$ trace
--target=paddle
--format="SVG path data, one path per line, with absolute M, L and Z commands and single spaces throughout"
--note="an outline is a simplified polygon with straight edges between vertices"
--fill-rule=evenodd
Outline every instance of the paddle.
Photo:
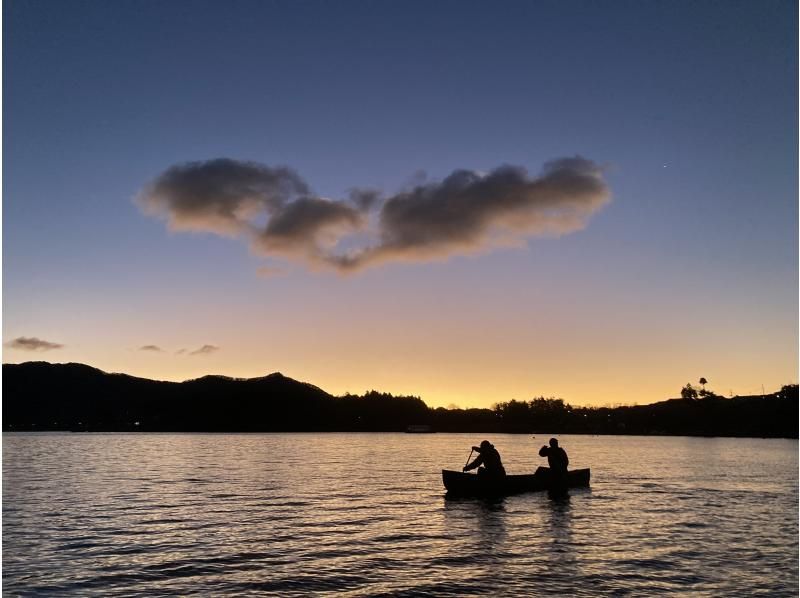
M 470 462 L 472 455 L 474 451 L 474 449 L 471 449 L 471 451 L 467 460 L 464 467 L 466 467 Z

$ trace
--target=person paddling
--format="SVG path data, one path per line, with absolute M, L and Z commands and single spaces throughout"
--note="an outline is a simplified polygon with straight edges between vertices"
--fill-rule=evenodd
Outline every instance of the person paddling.
M 478 447 L 472 447 L 472 450 L 480 454 L 477 458 L 463 468 L 463 472 L 478 468 L 478 475 L 487 475 L 495 477 L 501 477 L 506 475 L 499 452 L 488 440 L 483 440 Z

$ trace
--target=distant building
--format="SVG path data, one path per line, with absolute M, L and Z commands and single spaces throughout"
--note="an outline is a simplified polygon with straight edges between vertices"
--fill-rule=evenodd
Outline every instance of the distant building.
M 406 429 L 406 433 L 433 433 L 435 432 L 430 425 L 422 424 L 417 424 L 413 425 L 409 425 Z

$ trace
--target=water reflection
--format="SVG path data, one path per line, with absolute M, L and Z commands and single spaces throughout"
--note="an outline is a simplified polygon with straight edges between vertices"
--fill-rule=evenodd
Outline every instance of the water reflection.
M 465 525 L 471 527 L 478 535 L 480 544 L 493 553 L 502 548 L 507 536 L 506 523 L 506 497 L 496 498 L 446 498 L 444 502 L 445 522 L 448 527 L 461 528 Z
M 513 542 L 508 540 L 507 522 L 509 515 L 505 498 L 457 498 L 459 499 L 444 499 L 443 522 L 447 535 L 454 540 L 448 548 L 448 575 L 452 576 L 454 565 L 462 581 L 468 581 L 472 588 L 480 588 L 480 593 L 488 595 L 501 595 L 508 587 L 504 580 L 513 575 L 508 567 L 514 567 L 508 556 L 513 550 Z
M 501 551 L 507 537 L 506 522 L 506 514 L 505 499 L 499 499 L 483 500 L 478 502 L 476 517 L 477 531 L 483 545 L 494 554 L 496 554 Z
M 695 453 L 681 451 L 687 439 L 575 437 L 569 444 L 577 462 L 599 464 L 592 489 L 572 489 L 565 499 L 551 499 L 544 493 L 529 493 L 492 500 L 470 499 L 445 500 L 438 461 L 441 455 L 455 453 L 473 438 L 465 435 L 433 435 L 423 438 L 401 434 L 167 435 L 6 435 L 3 439 L 3 595 L 92 595 L 138 597 L 197 593 L 216 596 L 269 594 L 283 597 L 346 593 L 351 596 L 482 596 L 713 595 L 797 596 L 797 441 L 717 440 L 718 453 L 700 474 Z M 502 439 L 509 466 L 518 472 L 530 463 L 529 439 L 509 436 Z M 369 475 L 354 475 L 352 463 L 368 464 Z M 626 477 L 649 483 L 624 483 Z
M 571 498 L 569 494 L 562 494 L 545 502 L 545 518 L 546 528 L 549 532 L 550 541 L 548 549 L 548 557 L 551 562 L 551 567 L 556 570 L 575 569 L 577 561 L 574 549 L 572 534 L 572 509 Z

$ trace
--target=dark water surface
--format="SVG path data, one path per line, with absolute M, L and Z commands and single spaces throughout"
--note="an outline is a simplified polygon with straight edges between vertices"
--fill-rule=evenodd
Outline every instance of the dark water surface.
M 486 596 L 686 594 L 696 596 L 796 596 L 798 592 L 798 441 L 792 440 L 561 436 L 573 468 L 592 467 L 592 489 L 572 491 L 567 501 L 552 501 L 543 492 L 494 500 L 445 500 L 439 470 L 463 467 L 471 446 L 483 439 L 477 435 L 325 434 L 205 435 L 199 434 L 3 434 L 3 595 L 105 596 L 207 595 Z M 496 435 L 488 437 L 500 451 L 509 474 L 532 471 L 541 461 L 536 452 L 548 437 Z

